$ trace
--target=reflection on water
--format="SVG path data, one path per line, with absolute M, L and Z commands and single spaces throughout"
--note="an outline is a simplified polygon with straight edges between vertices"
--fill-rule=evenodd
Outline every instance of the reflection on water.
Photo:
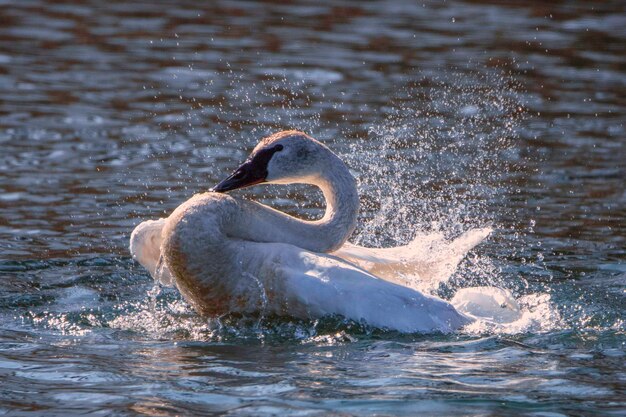
M 168 415 L 219 412 L 251 415 L 324 413 L 413 415 L 452 414 L 460 407 L 468 414 L 584 414 L 599 410 L 617 415 L 624 406 L 624 298 L 626 231 L 624 148 L 624 5 L 620 2 L 423 2 L 191 2 L 86 1 L 0 1 L 0 318 L 1 414 L 111 411 L 122 414 Z M 128 258 L 127 244 L 130 231 L 141 219 L 164 216 L 193 193 L 208 189 L 244 158 L 260 136 L 282 128 L 300 128 L 325 141 L 346 159 L 358 179 L 364 208 L 356 240 L 377 246 L 406 241 L 418 230 L 438 230 L 451 235 L 476 225 L 493 224 L 499 232 L 464 261 L 457 275 L 435 291 L 448 298 L 457 287 L 487 284 L 506 286 L 539 306 L 537 324 L 509 334 L 467 332 L 449 336 L 397 335 L 333 319 L 312 322 L 234 317 L 208 323 L 196 316 L 174 291 L 156 291 L 146 272 Z M 290 213 L 313 217 L 320 213 L 320 195 L 307 188 L 259 189 L 249 194 Z

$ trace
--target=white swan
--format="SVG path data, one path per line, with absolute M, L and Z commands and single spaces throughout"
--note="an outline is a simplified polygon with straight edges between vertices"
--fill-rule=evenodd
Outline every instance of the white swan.
M 473 316 L 457 311 L 452 304 L 408 287 L 400 272 L 419 273 L 423 278 L 451 273 L 465 254 L 489 234 L 490 229 L 476 229 L 447 244 L 441 236 L 419 239 L 406 246 L 387 249 L 371 249 L 345 243 L 355 228 L 359 204 L 356 183 L 345 164 L 327 147 L 302 132 L 284 131 L 263 139 L 256 147 L 246 162 L 210 192 L 196 195 L 178 207 L 168 218 L 143 222 L 131 233 L 130 252 L 154 277 L 166 285 L 175 284 L 183 296 L 201 315 L 218 316 L 231 312 L 285 315 L 302 318 L 316 318 L 328 315 L 339 315 L 374 326 L 406 332 L 453 331 L 473 321 Z M 316 185 L 323 191 L 327 206 L 323 218 L 316 221 L 303 221 L 258 203 L 221 193 L 263 182 L 277 184 L 304 183 Z M 473 303 L 481 299 L 473 293 Z

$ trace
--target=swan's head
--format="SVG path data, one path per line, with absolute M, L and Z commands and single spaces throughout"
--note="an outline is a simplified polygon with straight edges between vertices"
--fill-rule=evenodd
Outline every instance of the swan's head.
M 328 158 L 334 156 L 328 148 L 313 138 L 299 131 L 282 131 L 261 140 L 249 157 L 234 173 L 214 187 L 212 191 L 217 192 L 225 192 L 262 183 L 286 184 L 291 183 L 309 183 L 319 176 L 323 171 Z

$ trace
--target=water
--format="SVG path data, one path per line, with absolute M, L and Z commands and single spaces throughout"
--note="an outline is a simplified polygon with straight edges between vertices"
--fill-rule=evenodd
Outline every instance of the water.
M 626 11 L 622 2 L 430 2 L 411 4 L 399 1 L 351 3 L 146 2 L 88 2 L 33 1 L 4 1 L 0 11 L 0 369 L 0 414 L 179 415 L 226 412 L 241 415 L 451 415 L 623 415 L 625 408 L 624 296 L 626 240 L 624 53 Z M 491 225 L 498 231 L 469 255 L 449 281 L 428 290 L 449 298 L 457 288 L 487 284 L 507 287 L 524 300 L 530 318 L 523 325 L 501 329 L 470 328 L 453 335 L 400 335 L 334 319 L 306 322 L 268 317 L 230 318 L 208 322 L 196 316 L 173 290 L 155 288 L 147 273 L 129 259 L 127 244 L 131 229 L 142 219 L 164 216 L 195 192 L 207 190 L 242 161 L 259 137 L 282 128 L 300 128 L 327 142 L 348 161 L 359 181 L 363 207 L 357 242 L 374 245 L 405 243 L 416 231 L 440 231 L 450 236 L 474 226 Z M 247 194 L 292 214 L 315 218 L 321 211 L 319 192 L 303 187 L 277 189 L 267 187 Z

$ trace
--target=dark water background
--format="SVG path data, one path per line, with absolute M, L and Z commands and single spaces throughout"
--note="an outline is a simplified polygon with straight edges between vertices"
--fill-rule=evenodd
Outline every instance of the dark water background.
M 626 108 L 626 8 L 622 1 L 567 2 L 477 1 L 380 2 L 2 1 L 0 8 L 0 414 L 169 415 L 228 413 L 243 415 L 624 415 L 626 383 L 624 320 L 626 268 L 626 163 L 624 116 Z M 140 220 L 164 216 L 193 193 L 207 190 L 238 164 L 261 136 L 283 128 L 300 128 L 325 141 L 348 161 L 359 181 L 363 206 L 357 241 L 375 245 L 403 243 L 417 230 L 440 230 L 452 235 L 473 226 L 491 224 L 497 232 L 467 258 L 449 282 L 432 290 L 449 297 L 458 286 L 499 285 L 536 301 L 532 321 L 516 329 L 470 329 L 451 335 L 399 335 L 332 319 L 313 322 L 251 318 L 208 322 L 197 317 L 172 290 L 155 289 L 149 275 L 130 259 L 126 246 L 131 230 Z M 319 195 L 309 188 L 251 190 L 247 194 L 290 213 L 313 217 L 321 212 Z

